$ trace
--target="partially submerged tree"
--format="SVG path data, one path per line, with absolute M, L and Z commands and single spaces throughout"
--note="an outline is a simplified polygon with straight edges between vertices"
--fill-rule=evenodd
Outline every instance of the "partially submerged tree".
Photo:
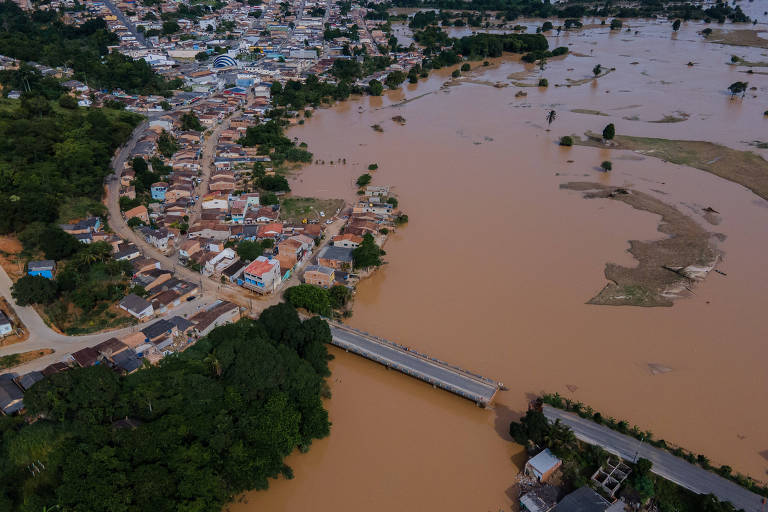
M 611 124 L 606 125 L 602 133 L 603 139 L 606 140 L 610 140 L 614 139 L 615 135 L 615 127 L 613 123 L 609 123 Z
M 557 115 L 556 110 L 552 109 L 547 112 L 546 116 L 546 120 L 549 127 L 556 119 Z

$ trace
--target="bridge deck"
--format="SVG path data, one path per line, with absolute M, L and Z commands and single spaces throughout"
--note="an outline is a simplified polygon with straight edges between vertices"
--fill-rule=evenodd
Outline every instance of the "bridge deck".
M 498 384 L 494 381 L 397 344 L 333 322 L 329 322 L 334 345 L 372 360 L 475 402 L 483 406 L 489 405 L 493 400 L 498 389 Z

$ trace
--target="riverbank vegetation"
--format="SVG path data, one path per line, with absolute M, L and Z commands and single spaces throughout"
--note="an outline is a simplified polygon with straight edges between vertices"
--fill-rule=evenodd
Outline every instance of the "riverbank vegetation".
M 329 317 L 333 315 L 342 316 L 347 312 L 342 311 L 349 302 L 352 295 L 352 290 L 346 286 L 340 285 L 335 285 L 328 289 L 313 285 L 307 284 L 301 284 L 287 289 L 285 292 L 284 297 L 287 302 L 296 308 L 303 308 L 309 312 Z
M 515 442 L 524 446 L 529 454 L 533 455 L 547 448 L 563 461 L 560 471 L 560 497 L 584 486 L 592 485 L 591 477 L 596 470 L 615 457 L 598 446 L 588 444 L 577 439 L 571 429 L 558 421 L 550 424 L 541 410 L 541 401 L 537 401 L 518 422 L 510 422 L 509 433 Z M 636 507 L 632 510 L 659 510 L 663 512 L 732 512 L 736 510 L 729 502 L 720 502 L 715 496 L 695 494 L 651 472 L 653 463 L 645 459 L 640 459 L 635 462 L 623 461 L 631 470 L 629 478 L 623 482 L 617 496 Z M 599 493 L 605 492 L 596 484 L 593 488 Z
M 622 420 L 617 420 L 612 417 L 606 417 L 585 404 L 562 397 L 557 393 L 553 394 L 546 394 L 541 397 L 542 402 L 556 408 L 575 413 L 583 418 L 588 419 L 624 434 L 652 445 L 684 459 L 692 464 L 697 464 L 707 470 L 711 471 L 740 485 L 755 493 L 768 497 L 768 486 L 760 485 L 749 477 L 733 471 L 731 467 L 726 465 L 713 466 L 707 457 L 703 455 L 698 455 L 667 442 L 662 439 L 656 439 L 651 431 L 643 431 L 636 425 L 630 426 L 629 422 Z
M 2 435 L 0 466 L 0 510 L 37 512 L 58 504 L 61 509 L 96 512 L 193 510 L 203 512 L 219 512 L 232 497 L 247 490 L 268 488 L 270 478 L 294 476 L 283 459 L 297 448 L 305 452 L 314 440 L 329 435 L 330 424 L 321 399 L 330 395 L 325 379 L 330 375 L 326 345 L 331 336 L 327 323 L 317 317 L 302 322 L 293 307 L 285 303 L 265 310 L 257 322 L 249 319 L 217 328 L 184 352 L 164 358 L 160 364 L 121 378 L 105 365 L 70 370 L 39 381 L 24 395 L 27 417 L 4 417 L 0 424 Z M 28 469 L 34 461 L 37 470 Z M 27 418 L 39 418 L 32 424 Z

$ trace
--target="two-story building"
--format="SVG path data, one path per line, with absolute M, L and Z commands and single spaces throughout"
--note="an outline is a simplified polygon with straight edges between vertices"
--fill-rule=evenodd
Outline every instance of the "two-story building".
M 242 282 L 238 281 L 243 287 L 264 294 L 273 293 L 281 281 L 280 264 L 278 260 L 269 258 L 263 256 L 259 256 L 245 268 L 242 274 Z
M 333 286 L 335 279 L 335 270 L 331 268 L 319 265 L 311 265 L 306 268 L 304 275 L 305 283 L 322 287 L 327 289 Z

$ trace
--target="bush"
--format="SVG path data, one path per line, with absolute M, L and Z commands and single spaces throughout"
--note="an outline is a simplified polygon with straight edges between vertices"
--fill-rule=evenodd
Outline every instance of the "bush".
M 368 90 L 370 95 L 375 96 L 381 96 L 383 92 L 383 86 L 381 82 L 375 79 L 374 79 L 369 82 L 369 86 Z
M 541 28 L 541 32 L 545 32 L 549 31 L 553 29 L 553 24 L 549 21 L 545 21 L 542 26 Z
M 603 137 L 603 139 L 608 140 L 612 140 L 615 136 L 615 127 L 613 123 L 609 123 L 611 124 L 606 125 L 602 133 Z
M 463 72 L 467 72 L 471 70 L 471 67 L 469 63 L 464 63 L 461 67 L 461 71 Z
M 544 78 L 541 78 L 538 82 L 538 86 L 541 87 L 548 87 L 548 80 Z
M 345 286 L 339 285 L 335 285 L 330 288 L 329 293 L 331 305 L 334 309 L 340 309 L 344 307 L 347 303 L 351 297 L 352 293 L 350 289 Z
M 457 78 L 460 77 L 460 70 L 457 69 L 453 71 L 451 75 L 453 78 Z
M 612 169 L 612 162 L 610 161 L 603 161 L 600 166 L 604 171 L 611 171 Z
M 73 97 L 67 94 L 62 94 L 59 98 L 58 102 L 61 107 L 68 109 L 75 109 L 79 106 L 77 100 Z
M 623 24 L 621 20 L 615 18 L 611 21 L 610 28 L 612 30 L 617 30 L 622 28 Z
M 565 136 L 561 137 L 559 145 L 563 146 L 567 146 L 569 147 L 573 145 L 573 138 L 570 136 Z
M 370 171 L 374 171 L 378 169 L 378 164 L 374 163 L 368 165 L 368 170 Z

